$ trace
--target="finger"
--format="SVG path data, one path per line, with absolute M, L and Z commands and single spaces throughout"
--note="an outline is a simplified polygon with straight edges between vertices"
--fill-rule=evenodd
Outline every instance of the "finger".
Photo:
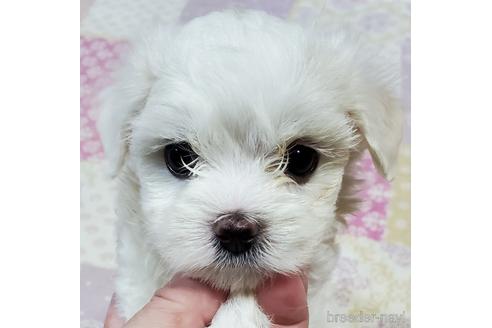
M 113 294 L 111 301 L 109 305 L 104 324 L 104 328 L 122 328 L 124 324 L 124 320 L 120 317 L 119 317 L 115 304 L 115 295 Z
M 202 328 L 209 324 L 219 307 L 225 300 L 227 296 L 225 292 L 215 290 L 208 286 L 197 281 L 187 278 L 177 278 L 171 282 L 165 287 L 157 291 L 148 304 L 133 317 L 124 328 Z
M 308 317 L 307 292 L 307 282 L 304 277 L 296 276 L 289 276 L 277 275 L 263 284 L 257 291 L 257 299 L 259 304 L 263 310 L 271 319 L 274 327 L 304 328 L 308 328 Z

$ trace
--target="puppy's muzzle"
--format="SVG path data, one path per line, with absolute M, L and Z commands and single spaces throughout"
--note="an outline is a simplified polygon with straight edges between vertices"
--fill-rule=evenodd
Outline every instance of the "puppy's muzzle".
M 239 213 L 232 213 L 230 214 L 222 215 L 212 224 L 212 229 L 222 249 L 235 255 L 238 255 L 247 252 L 253 245 L 259 232 L 259 224 Z

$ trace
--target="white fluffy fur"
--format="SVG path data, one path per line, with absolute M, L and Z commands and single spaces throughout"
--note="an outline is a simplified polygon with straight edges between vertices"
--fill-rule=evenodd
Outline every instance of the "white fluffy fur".
M 137 46 L 115 85 L 106 95 L 100 127 L 105 150 L 113 173 L 119 180 L 117 211 L 119 217 L 118 274 L 116 287 L 119 310 L 128 319 L 164 284 L 178 271 L 231 291 L 231 296 L 218 312 L 213 322 L 212 327 L 269 327 L 268 319 L 257 306 L 252 291 L 263 278 L 275 272 L 292 273 L 304 270 L 309 274 L 310 326 L 317 327 L 325 324 L 326 300 L 330 297 L 329 274 L 336 262 L 337 252 L 334 243 L 337 216 L 346 205 L 344 195 L 351 186 L 348 169 L 361 150 L 368 147 L 380 171 L 387 176 L 391 176 L 400 139 L 401 120 L 391 88 L 393 78 L 388 68 L 374 63 L 375 57 L 358 43 L 338 33 L 318 33 L 258 12 L 237 12 L 227 11 L 198 18 L 183 26 L 159 27 Z M 253 261 L 228 262 L 216 258 L 210 225 L 218 215 L 237 210 L 252 215 L 265 225 L 268 238 L 262 253 Z M 279 167 L 286 145 L 299 138 L 324 154 L 319 166 L 307 184 L 298 185 L 288 178 Z M 174 141 L 188 141 L 201 158 L 190 180 L 178 180 L 168 172 L 162 156 L 163 146 Z

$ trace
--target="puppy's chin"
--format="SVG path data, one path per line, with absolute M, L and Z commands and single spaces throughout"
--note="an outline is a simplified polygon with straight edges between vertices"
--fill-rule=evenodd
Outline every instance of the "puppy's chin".
M 220 268 L 211 266 L 211 267 L 202 269 L 188 273 L 187 276 L 204 282 L 215 288 L 232 292 L 246 292 L 255 290 L 260 283 L 274 274 L 274 271 L 253 269 L 246 266 L 240 267 L 222 267 Z
M 261 282 L 277 273 L 289 274 L 293 274 L 302 270 L 297 268 L 286 271 L 285 268 L 275 268 L 260 255 L 253 252 L 247 252 L 243 254 L 235 255 L 224 253 L 220 254 L 213 263 L 205 267 L 186 273 L 190 277 L 203 281 L 216 288 L 233 292 L 251 291 L 255 289 Z

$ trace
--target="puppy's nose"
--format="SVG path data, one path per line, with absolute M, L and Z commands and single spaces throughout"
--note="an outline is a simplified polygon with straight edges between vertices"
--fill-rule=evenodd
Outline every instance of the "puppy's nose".
M 258 224 L 248 219 L 243 215 L 236 213 L 229 214 L 220 217 L 213 224 L 212 229 L 222 248 L 236 255 L 243 253 L 249 250 L 253 244 L 255 238 L 259 231 Z

